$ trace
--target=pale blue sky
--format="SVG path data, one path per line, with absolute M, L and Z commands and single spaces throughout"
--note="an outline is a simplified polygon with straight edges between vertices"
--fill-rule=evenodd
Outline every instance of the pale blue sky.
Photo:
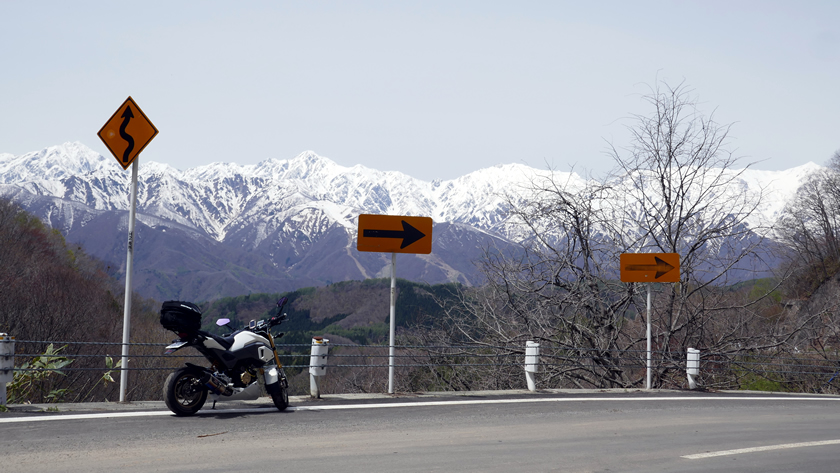
M 140 156 L 182 169 L 212 162 L 256 163 L 267 158 L 287 159 L 310 149 L 345 166 L 359 164 L 382 170 L 396 170 L 424 180 L 449 179 L 495 164 L 516 163 L 603 173 L 613 164 L 604 154 L 607 139 L 619 147 L 627 143 L 626 116 L 649 111 L 639 98 L 658 77 L 674 84 L 684 80 L 721 123 L 735 122 L 731 143 L 744 164 L 758 160 L 757 169 L 784 169 L 811 161 L 824 163 L 840 145 L 840 1 L 691 1 L 515 2 L 475 1 L 371 2 L 14 1 L 0 0 L 0 152 L 20 154 L 69 141 L 80 141 L 103 154 L 110 155 L 95 133 L 130 94 L 161 132 Z

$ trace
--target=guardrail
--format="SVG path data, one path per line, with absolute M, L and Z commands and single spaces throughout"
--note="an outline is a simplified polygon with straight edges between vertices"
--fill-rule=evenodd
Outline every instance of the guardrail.
M 647 350 L 601 350 L 577 347 L 555 346 L 543 342 L 529 347 L 524 343 L 519 346 L 462 345 L 458 346 L 397 345 L 395 358 L 400 377 L 408 377 L 415 383 L 425 382 L 437 389 L 450 390 L 527 388 L 531 390 L 553 387 L 604 388 L 608 387 L 643 388 Z M 717 353 L 702 350 L 689 360 L 686 353 L 654 351 L 653 356 L 657 388 L 737 388 L 832 393 L 840 393 L 840 360 L 805 352 L 795 356 L 784 353 L 759 352 Z M 346 382 L 342 389 L 375 392 L 378 388 L 374 378 L 389 367 L 389 345 L 330 344 L 328 361 L 323 351 L 315 357 L 314 344 L 277 344 L 279 355 L 291 376 L 308 369 L 310 373 L 310 393 L 317 398 L 330 378 L 352 377 L 354 382 Z M 124 344 L 113 342 L 96 342 L 16 340 L 15 373 L 50 371 L 45 367 L 33 367 L 32 361 L 44 356 L 44 346 L 62 347 L 57 356 L 72 362 L 59 368 L 63 374 L 106 373 L 121 371 L 113 363 Z M 185 360 L 201 364 L 201 354 L 162 354 L 166 343 L 133 343 L 129 343 L 132 354 L 128 372 L 159 372 L 165 374 L 179 368 Z M 403 382 L 404 391 L 422 389 L 422 385 Z M 357 381 L 367 375 L 365 383 Z

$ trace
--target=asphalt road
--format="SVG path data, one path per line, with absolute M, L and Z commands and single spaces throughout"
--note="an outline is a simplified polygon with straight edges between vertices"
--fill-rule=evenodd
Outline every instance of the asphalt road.
M 570 471 L 616 472 L 681 471 L 807 472 L 840 470 L 840 397 L 820 397 L 644 392 L 640 393 L 524 394 L 358 399 L 292 403 L 295 409 L 281 413 L 270 407 L 270 402 L 207 410 L 192 418 L 176 418 L 153 404 L 124 409 L 98 407 L 53 414 L 14 411 L 0 415 L 0 470 L 5 472 L 54 471 L 299 471 L 303 472 L 458 471 Z

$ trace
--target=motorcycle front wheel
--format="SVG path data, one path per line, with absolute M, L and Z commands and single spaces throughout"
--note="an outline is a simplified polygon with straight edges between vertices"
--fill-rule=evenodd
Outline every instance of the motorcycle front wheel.
M 199 411 L 206 401 L 208 393 L 207 387 L 203 385 L 200 381 L 203 375 L 201 371 L 188 367 L 184 367 L 177 370 L 169 375 L 164 385 L 163 393 L 165 402 L 168 408 L 177 416 L 187 416 L 192 415 Z
M 282 380 L 277 382 L 266 386 L 266 390 L 270 395 L 275 406 L 278 410 L 283 411 L 288 407 L 288 393 L 286 389 Z

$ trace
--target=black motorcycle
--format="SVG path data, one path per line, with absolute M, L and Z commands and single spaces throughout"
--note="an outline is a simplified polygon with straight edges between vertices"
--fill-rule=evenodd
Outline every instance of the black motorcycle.
M 199 411 L 209 397 L 214 403 L 218 401 L 251 400 L 259 398 L 264 392 L 270 396 L 275 406 L 282 411 L 288 407 L 288 383 L 277 353 L 271 329 L 286 320 L 286 315 L 281 312 L 288 299 L 284 297 L 277 302 L 278 314 L 268 320 L 250 321 L 248 327 L 223 336 L 216 335 L 201 330 L 201 311 L 195 304 L 179 301 L 167 301 L 162 304 L 160 322 L 163 327 L 178 334 L 179 338 L 166 347 L 165 353 L 170 354 L 184 347 L 193 347 L 210 362 L 210 367 L 204 367 L 189 363 L 169 375 L 164 385 L 163 393 L 166 406 L 178 416 L 189 416 Z M 229 319 L 220 319 L 216 325 L 230 328 Z M 282 333 L 275 338 L 283 337 Z

